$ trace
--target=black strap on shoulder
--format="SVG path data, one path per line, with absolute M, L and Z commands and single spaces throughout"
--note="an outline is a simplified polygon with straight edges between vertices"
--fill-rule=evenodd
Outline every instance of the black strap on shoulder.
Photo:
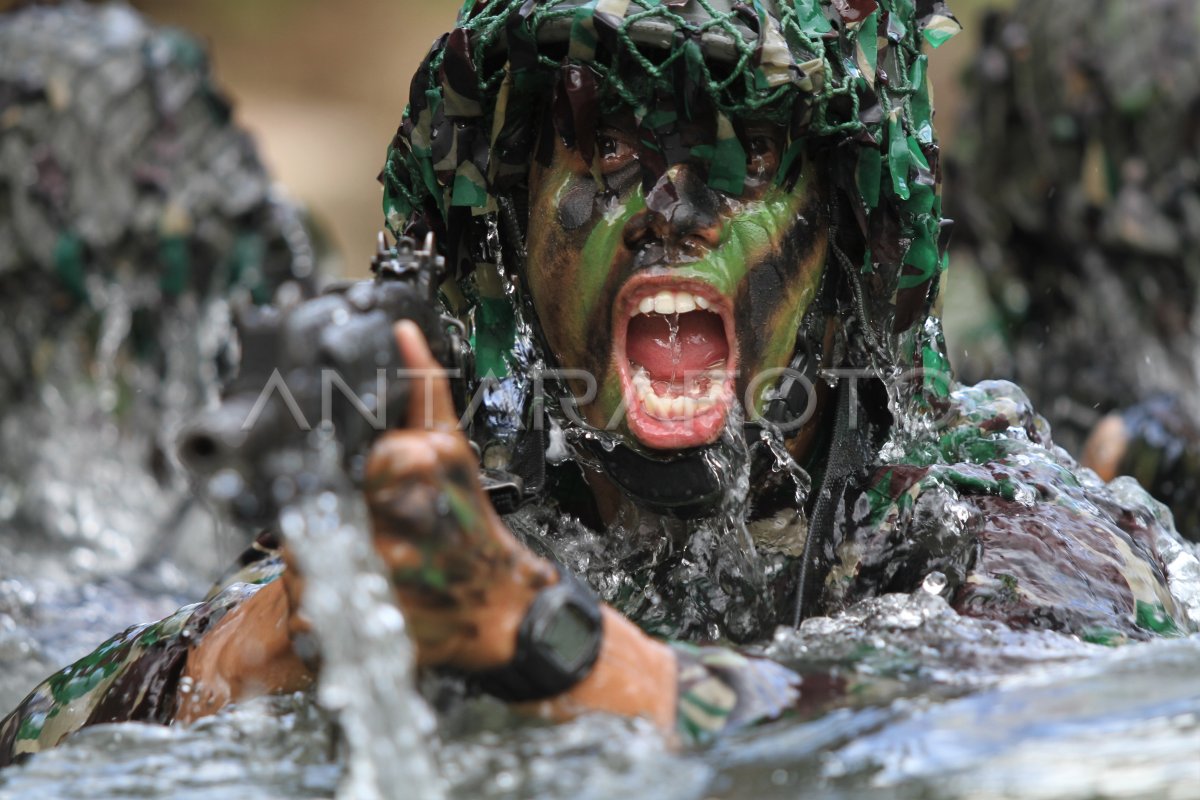
M 797 625 L 816 608 L 820 595 L 823 577 L 833 559 L 834 533 L 837 509 L 842 504 L 850 478 L 865 467 L 873 457 L 870 424 L 863 413 L 857 394 L 858 386 L 852 381 L 841 381 L 837 391 L 837 411 L 829 453 L 800 562 L 796 590 L 796 601 L 793 625 Z

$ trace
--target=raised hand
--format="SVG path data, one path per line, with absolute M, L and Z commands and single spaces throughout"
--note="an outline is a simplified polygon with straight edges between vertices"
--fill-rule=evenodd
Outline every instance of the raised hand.
M 409 428 L 386 432 L 373 447 L 366 469 L 365 493 L 371 515 L 374 545 L 390 576 L 398 601 L 406 616 L 422 664 L 448 666 L 473 672 L 507 664 L 513 656 L 517 629 L 538 591 L 557 580 L 555 568 L 520 545 L 496 514 L 479 483 L 477 458 L 459 427 L 449 387 L 416 324 L 401 321 L 395 331 L 405 365 L 425 377 L 415 377 L 408 415 Z

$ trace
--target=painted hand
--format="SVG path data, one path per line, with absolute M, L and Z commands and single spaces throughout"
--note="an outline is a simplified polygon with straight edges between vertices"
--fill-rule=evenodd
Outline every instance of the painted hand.
M 408 417 L 410 427 L 385 433 L 374 445 L 367 464 L 365 491 L 372 521 L 374 545 L 385 566 L 417 648 L 419 663 L 476 671 L 504 665 L 512 659 L 518 627 L 538 590 L 558 580 L 554 567 L 519 544 L 494 511 L 479 482 L 477 457 L 459 429 L 447 379 L 439 375 L 414 381 Z M 406 364 L 412 369 L 432 372 L 439 369 L 418 327 L 404 321 L 396 326 L 396 338 Z

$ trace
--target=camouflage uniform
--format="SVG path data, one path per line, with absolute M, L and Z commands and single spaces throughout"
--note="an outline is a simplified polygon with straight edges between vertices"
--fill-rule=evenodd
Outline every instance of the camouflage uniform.
M 180 680 L 189 653 L 223 617 L 283 573 L 283 565 L 274 537 L 265 533 L 239 560 L 239 566 L 215 585 L 202 602 L 188 605 L 158 622 L 134 626 L 103 643 L 92 653 L 54 675 L 34 689 L 13 713 L 0 722 L 0 767 L 59 743 L 65 736 L 85 726 L 110 722 L 135 721 L 169 724 L 174 718 L 178 702 L 187 697 L 186 691 L 181 693 Z
M 836 561 L 825 586 L 829 609 L 884 592 L 913 590 L 935 571 L 945 577 L 943 592 L 954 608 L 964 615 L 999 620 L 1015 628 L 1042 628 L 1072 632 L 1090 641 L 1109 643 L 1194 630 L 1194 622 L 1172 596 L 1163 550 L 1178 547 L 1168 513 L 1133 482 L 1112 491 L 1050 441 L 1049 428 L 1017 386 L 1003 381 L 958 388 L 940 407 L 944 425 L 928 433 L 896 437 L 895 446 L 902 456 L 870 470 L 860 493 L 845 499 Z

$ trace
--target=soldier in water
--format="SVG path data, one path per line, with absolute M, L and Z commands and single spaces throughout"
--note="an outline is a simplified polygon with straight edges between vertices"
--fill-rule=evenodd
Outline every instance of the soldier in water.
M 89 547 L 130 520 L 148 530 L 166 498 L 182 496 L 187 483 L 174 467 L 170 429 L 212 399 L 231 360 L 227 304 L 232 297 L 251 296 L 259 303 L 311 294 L 318 267 L 309 228 L 299 210 L 278 196 L 248 134 L 233 123 L 230 104 L 213 84 L 201 45 L 180 31 L 150 27 L 126 6 L 31 5 L 0 15 L 0 384 L 0 496 L 6 497 L 0 519 L 19 529 L 24 540 L 68 542 Z M 81 442 L 121 451 L 128 460 L 111 468 L 127 479 L 65 487 Z M 147 555 L 153 533 L 123 530 L 107 550 Z M 99 431 L 120 431 L 102 443 Z M 122 561 L 101 553 L 96 561 Z
M 934 586 L 961 614 L 1114 643 L 1194 630 L 1196 622 L 1176 595 L 1179 564 L 1192 557 L 1156 504 L 1129 481 L 1108 488 L 1052 443 L 1049 429 L 1016 386 L 998 381 L 963 388 L 949 375 L 935 306 L 944 269 L 939 162 L 923 47 L 946 40 L 958 27 L 941 2 L 898 0 L 735 4 L 639 0 L 483 0 L 465 7 L 454 30 L 437 41 L 413 80 L 410 102 L 382 173 L 386 222 L 396 236 L 434 234 L 453 274 L 442 290 L 446 308 L 467 326 L 479 375 L 492 388 L 464 431 L 447 381 L 412 393 L 408 427 L 381 435 L 365 467 L 372 536 L 424 668 L 458 672 L 485 692 L 556 720 L 595 710 L 644 717 L 692 742 L 783 713 L 821 690 L 783 667 L 732 650 L 810 615 L 833 613 L 864 597 Z M 254 695 L 306 688 L 320 667 L 301 608 L 303 580 L 269 533 L 208 599 L 155 624 L 131 629 L 38 687 L 0 726 L 0 763 L 50 747 L 84 725 L 117 720 L 188 721 Z M 501 517 L 480 480 L 481 466 L 521 479 L 526 507 Z M 418 327 L 401 322 L 394 334 L 407 366 L 437 368 Z M 543 397 L 529 370 L 541 366 L 573 370 Z M 546 408 L 550 429 L 529 423 Z
M 1076 453 L 1102 476 L 1132 475 L 1171 508 L 1181 535 L 1200 540 L 1200 400 L 1197 396 L 1197 300 L 1200 278 L 1200 149 L 1195 133 L 1200 120 L 1200 6 L 1193 0 L 1161 0 L 1141 6 L 1110 0 L 1093 3 L 1030 0 L 989 16 L 981 26 L 981 48 L 967 76 L 968 105 L 949 169 L 951 215 L 957 222 L 955 264 L 982 277 L 990 310 L 977 309 L 951 330 L 951 340 L 977 356 L 962 363 L 962 378 L 975 380 L 998 373 L 1014 377 L 1051 422 L 1057 443 Z

